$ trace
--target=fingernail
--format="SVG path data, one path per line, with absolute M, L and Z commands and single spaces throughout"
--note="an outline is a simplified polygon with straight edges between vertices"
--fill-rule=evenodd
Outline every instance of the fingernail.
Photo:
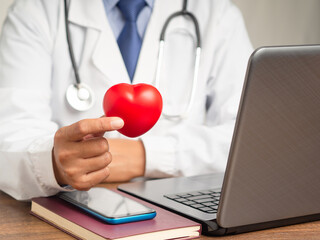
M 122 119 L 118 118 L 119 119 L 112 120 L 111 123 L 111 127 L 114 129 L 119 129 L 123 127 L 124 123 L 124 121 Z

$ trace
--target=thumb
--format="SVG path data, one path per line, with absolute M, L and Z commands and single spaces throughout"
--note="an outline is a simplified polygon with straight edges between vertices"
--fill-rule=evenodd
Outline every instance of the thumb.
M 105 118 L 79 120 L 80 121 L 69 126 L 65 128 L 66 135 L 67 139 L 75 141 L 79 140 L 83 140 L 84 137 L 88 135 L 92 135 L 104 133 L 107 131 L 117 130 L 123 127 L 124 123 L 124 122 L 121 118 L 115 117 L 104 117 Z
M 86 140 L 99 137 L 103 137 L 105 133 L 106 132 L 101 132 L 99 133 L 89 134 L 83 137 L 83 140 Z M 117 118 L 113 119 L 120 122 L 116 123 L 122 125 L 124 124 L 120 121 L 123 119 Z M 103 115 L 102 116 L 98 118 L 102 119 L 100 118 L 104 118 L 107 116 Z

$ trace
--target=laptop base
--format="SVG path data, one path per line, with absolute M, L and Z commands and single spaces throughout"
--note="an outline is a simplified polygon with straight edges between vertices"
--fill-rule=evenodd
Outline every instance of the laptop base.
M 215 219 L 204 221 L 182 213 L 183 212 L 176 211 L 171 208 L 169 208 L 154 201 L 149 200 L 144 197 L 123 189 L 121 184 L 117 189 L 126 193 L 134 196 L 138 198 L 156 205 L 170 211 L 172 211 L 179 215 L 186 217 L 194 221 L 198 222 L 202 224 L 202 234 L 208 236 L 218 236 L 231 235 L 249 232 L 268 229 L 273 228 L 287 226 L 296 224 L 310 222 L 320 220 L 320 214 L 317 214 L 305 216 L 286 219 L 255 224 L 243 226 L 239 226 L 230 228 L 224 228 L 220 227 Z

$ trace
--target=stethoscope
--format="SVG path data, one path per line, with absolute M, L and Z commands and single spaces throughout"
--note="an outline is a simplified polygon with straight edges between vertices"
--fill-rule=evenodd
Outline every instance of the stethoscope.
M 160 37 L 159 48 L 158 60 L 157 64 L 155 82 L 155 87 L 160 90 L 160 76 L 163 59 L 165 44 L 165 36 L 166 30 L 171 20 L 176 17 L 181 16 L 185 16 L 190 18 L 195 26 L 195 30 L 197 41 L 193 80 L 191 93 L 190 95 L 190 99 L 185 110 L 177 114 L 169 114 L 162 111 L 162 116 L 169 119 L 181 119 L 186 117 L 190 112 L 192 107 L 195 100 L 195 96 L 196 90 L 198 83 L 198 75 L 200 62 L 201 50 L 201 44 L 200 31 L 198 22 L 196 18 L 191 12 L 187 11 L 187 6 L 188 0 L 184 0 L 182 10 L 174 13 L 168 17 L 162 29 Z M 70 35 L 70 31 L 68 21 L 68 11 L 67 0 L 64 0 L 65 16 L 66 35 L 68 46 L 69 53 L 72 65 L 73 70 L 75 75 L 75 83 L 70 85 L 67 89 L 66 94 L 66 99 L 70 106 L 74 109 L 80 111 L 87 111 L 93 106 L 95 99 L 94 93 L 88 85 L 83 83 L 80 79 L 79 73 L 75 61 L 74 53 Z

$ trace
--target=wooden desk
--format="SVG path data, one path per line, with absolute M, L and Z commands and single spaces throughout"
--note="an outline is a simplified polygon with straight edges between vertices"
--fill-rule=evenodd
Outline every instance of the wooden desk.
M 55 239 L 62 240 L 72 240 L 74 238 L 50 225 L 29 214 L 31 205 L 30 202 L 21 202 L 15 200 L 3 192 L 0 192 L 0 239 L 7 240 L 51 240 Z M 320 239 L 320 221 L 308 223 L 272 229 L 248 233 L 224 237 L 211 237 L 201 236 L 201 240 L 217 239 L 230 240 L 238 239 L 243 240 L 248 240 L 252 239 L 256 240 L 269 239 L 288 239 L 292 240 L 296 239 L 305 240 L 313 240 Z M 114 188 L 117 186 L 108 184 L 107 188 Z

